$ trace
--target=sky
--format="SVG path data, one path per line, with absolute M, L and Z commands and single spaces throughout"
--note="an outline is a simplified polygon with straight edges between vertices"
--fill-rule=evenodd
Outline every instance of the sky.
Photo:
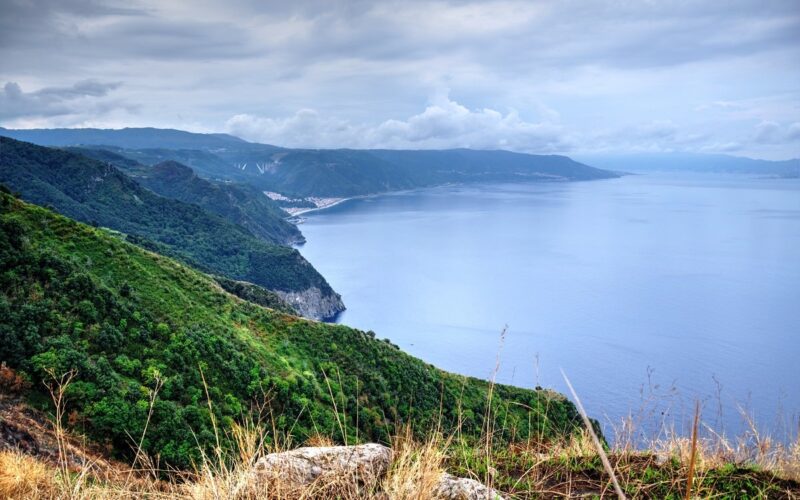
M 166 127 L 201 132 L 227 132 L 248 140 L 290 147 L 412 148 L 417 149 L 464 147 L 543 153 L 715 152 L 769 159 L 800 158 L 800 1 L 589 1 L 407 1 L 123 0 L 0 0 L 0 126 L 11 128 L 70 127 Z

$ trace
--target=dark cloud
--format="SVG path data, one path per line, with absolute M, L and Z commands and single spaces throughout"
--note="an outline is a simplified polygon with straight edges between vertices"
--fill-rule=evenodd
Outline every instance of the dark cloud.
M 800 142 L 800 122 L 795 122 L 789 126 L 787 131 L 786 138 L 788 141 L 795 142 Z
M 59 124 L 157 125 L 216 131 L 226 123 L 252 138 L 272 134 L 286 144 L 337 145 L 356 143 L 390 146 L 446 147 L 458 145 L 549 151 L 589 147 L 658 147 L 698 147 L 693 139 L 703 136 L 706 146 L 732 144 L 763 149 L 773 155 L 790 154 L 791 124 L 800 122 L 800 6 L 796 0 L 732 0 L 728 2 L 638 2 L 565 0 L 558 2 L 519 0 L 462 1 L 366 0 L 230 0 L 223 2 L 212 0 L 0 0 L 0 81 L 18 82 L 28 91 L 5 90 L 2 98 L 16 103 L 0 114 L 5 123 L 29 125 L 28 117 L 59 116 Z M 111 98 L 75 88 L 72 98 L 62 92 L 88 77 L 96 81 L 125 81 Z M 784 129 L 777 137 L 767 130 L 752 132 L 761 122 L 774 122 Z M 453 99 L 439 104 L 432 97 L 449 88 Z M 134 105 L 140 108 L 135 116 L 125 110 Z M 470 131 L 484 125 L 487 134 Z M 557 110 L 544 118 L 542 109 Z M 98 118 L 99 106 L 107 112 Z
M 94 0 L 58 0 L 5 1 L 0 34 L 4 47 L 23 42 L 27 45 L 16 49 L 51 47 L 55 41 L 84 55 L 115 57 L 126 55 L 160 59 L 226 59 L 274 57 L 294 65 L 307 65 L 336 56 L 372 61 L 420 60 L 454 52 L 488 67 L 507 68 L 511 62 L 521 67 L 599 64 L 620 67 L 649 67 L 670 66 L 722 57 L 751 54 L 797 46 L 800 41 L 800 12 L 795 1 L 771 2 L 731 1 L 724 8 L 703 2 L 595 2 L 567 1 L 558 3 L 506 1 L 479 2 L 418 2 L 378 1 L 325 2 L 311 1 L 281 2 L 243 1 L 227 3 L 199 2 L 102 2 Z
M 96 110 L 97 106 L 90 102 L 103 97 L 111 91 L 119 87 L 120 83 L 107 83 L 90 80 L 85 80 L 68 87 L 48 87 L 32 92 L 24 92 L 16 82 L 7 82 L 0 92 L 0 120 L 7 120 L 22 117 L 51 117 L 85 112 L 87 105 Z
M 779 144 L 796 143 L 800 142 L 800 122 L 788 124 L 783 124 L 772 121 L 763 121 L 755 127 L 755 132 L 753 136 L 753 141 L 762 144 Z
M 3 0 L 0 6 L 2 14 L 0 18 L 0 46 L 4 49 L 26 49 L 44 47 L 56 48 L 50 43 L 74 35 L 74 24 L 70 22 L 70 18 L 78 18 L 87 20 L 113 16 L 117 17 L 138 16 L 143 15 L 144 11 L 127 7 L 121 2 L 117 5 L 94 0 Z

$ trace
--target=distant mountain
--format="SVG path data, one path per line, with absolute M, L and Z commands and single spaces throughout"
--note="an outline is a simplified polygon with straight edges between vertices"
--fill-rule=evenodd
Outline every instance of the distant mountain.
M 540 180 L 574 181 L 603 179 L 617 177 L 616 174 L 585 165 L 565 156 L 557 155 L 535 155 L 499 150 L 484 150 L 455 149 L 451 150 L 372 150 L 372 154 L 405 170 L 420 184 L 437 184 L 449 182 Z
M 105 145 L 131 149 L 151 148 L 188 149 L 216 149 L 232 147 L 240 148 L 246 147 L 249 143 L 237 137 L 225 134 L 202 134 L 170 129 L 143 128 L 105 129 L 84 128 L 76 129 L 67 128 L 47 129 L 7 129 L 0 127 L 0 135 L 45 146 Z
M 255 237 L 250 231 L 196 205 L 160 196 L 145 188 L 113 166 L 72 152 L 44 147 L 0 137 L 0 182 L 21 193 L 24 199 L 38 204 L 51 206 L 63 214 L 81 221 L 114 229 L 128 235 L 131 240 L 151 249 L 180 259 L 204 271 L 250 282 L 276 292 L 301 314 L 315 318 L 327 318 L 344 309 L 341 300 L 324 279 L 296 250 L 283 246 L 269 244 Z
M 626 171 L 688 171 L 712 173 L 737 173 L 784 177 L 800 177 L 800 159 L 777 161 L 764 160 L 718 154 L 672 153 L 649 153 L 647 154 L 613 155 L 586 155 L 580 157 L 583 161 L 607 169 Z
M 100 145 L 128 158 L 150 165 L 172 160 L 185 164 L 204 177 L 247 183 L 261 190 L 272 191 L 295 197 L 345 197 L 452 183 L 481 182 L 572 181 L 612 178 L 617 174 L 588 166 L 563 156 L 522 154 L 505 151 L 480 151 L 465 149 L 436 151 L 386 150 L 335 150 L 289 149 L 243 141 L 223 134 L 195 134 L 173 130 L 141 129 L 124 129 L 116 131 L 99 131 L 95 129 L 73 129 L 60 135 L 51 131 L 17 130 L 0 132 L 34 141 L 45 141 L 49 145 Z
M 616 174 L 584 165 L 563 156 L 549 156 L 522 154 L 505 151 L 481 151 L 464 149 L 435 151 L 356 150 L 260 149 L 249 147 L 245 150 L 229 149 L 212 153 L 207 151 L 197 152 L 159 150 L 157 156 L 148 160 L 147 155 L 154 155 L 155 151 L 117 151 L 124 155 L 147 163 L 157 160 L 172 159 L 186 163 L 202 175 L 233 180 L 253 185 L 263 190 L 273 191 L 297 197 L 345 197 L 432 186 L 450 183 L 485 182 L 558 181 L 592 180 L 616 177 Z
M 162 196 L 198 205 L 203 208 L 247 229 L 256 236 L 268 242 L 285 245 L 299 244 L 305 241 L 297 227 L 286 220 L 287 214 L 274 202 L 257 189 L 247 185 L 210 181 L 197 176 L 191 168 L 177 162 L 168 160 L 150 167 L 110 151 L 101 149 L 75 147 L 67 149 L 86 156 L 107 162 L 119 168 L 132 177 L 140 184 Z

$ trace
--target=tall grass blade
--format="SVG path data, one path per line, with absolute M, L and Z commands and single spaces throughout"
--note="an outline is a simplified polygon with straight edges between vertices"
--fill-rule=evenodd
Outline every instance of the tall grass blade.
M 577 394 L 567 376 L 562 368 L 561 373 L 574 399 L 585 426 L 589 432 L 606 471 L 610 477 L 617 495 L 619 499 L 627 499 L 620 486 L 610 462 L 599 440 Z
M 697 400 L 696 405 L 692 433 L 692 437 L 690 459 L 689 467 L 687 475 L 687 487 L 685 497 L 686 500 L 690 500 L 692 490 L 695 467 L 697 448 L 698 427 L 700 410 L 700 404 Z

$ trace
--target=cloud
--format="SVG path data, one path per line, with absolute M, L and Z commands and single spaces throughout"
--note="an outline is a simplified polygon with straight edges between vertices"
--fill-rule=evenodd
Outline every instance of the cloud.
M 791 141 L 800 141 L 800 122 L 795 122 L 789 126 L 786 136 L 787 139 Z
M 101 82 L 93 80 L 84 80 L 67 87 L 47 87 L 31 92 L 24 92 L 17 82 L 7 82 L 0 91 L 0 120 L 10 120 L 20 118 L 45 117 L 52 117 L 64 115 L 81 114 L 102 111 L 105 106 L 100 101 L 113 90 L 121 86 L 118 82 Z
M 543 153 L 569 150 L 572 146 L 570 138 L 561 125 L 548 122 L 532 122 L 523 120 L 514 109 L 505 113 L 488 108 L 472 110 L 444 95 L 438 98 L 421 112 L 404 120 L 390 119 L 373 126 L 351 123 L 347 121 L 323 116 L 315 110 L 304 109 L 286 118 L 261 118 L 246 114 L 236 115 L 227 121 L 226 128 L 229 133 L 251 140 L 294 147 L 324 147 L 435 149 L 447 148 L 506 149 L 518 151 Z
M 759 143 L 772 144 L 781 140 L 780 136 L 784 134 L 781 127 L 778 123 L 771 121 L 763 121 L 756 126 L 756 131 L 754 136 L 754 140 Z
M 685 126 L 679 125 L 670 120 L 651 120 L 612 129 L 591 132 L 580 140 L 582 149 L 595 152 L 614 151 L 641 152 L 659 152 L 694 151 L 713 138 L 709 133 L 694 133 L 687 131 Z
M 741 142 L 733 141 L 721 143 L 716 142 L 703 145 L 698 149 L 698 152 L 705 153 L 735 153 L 743 150 L 744 146 Z
M 763 121 L 756 125 L 753 137 L 753 141 L 760 144 L 782 144 L 796 142 L 800 141 L 800 122 L 793 123 L 784 125 L 773 121 Z
M 695 131 L 689 126 L 669 120 L 650 120 L 615 128 L 605 128 L 583 132 L 564 126 L 559 120 L 560 115 L 556 110 L 542 108 L 539 121 L 524 120 L 515 109 L 504 112 L 487 108 L 471 109 L 442 93 L 420 112 L 403 119 L 388 119 L 376 124 L 356 123 L 311 109 L 302 109 L 285 117 L 261 117 L 250 114 L 238 114 L 227 120 L 225 131 L 248 140 L 290 147 L 315 148 L 445 149 L 450 148 L 499 149 L 542 154 L 557 153 L 652 152 L 746 153 L 759 145 L 769 147 L 797 142 L 800 138 L 800 122 L 785 124 L 765 120 L 755 126 L 755 133 L 733 135 L 711 130 Z
M 291 116 L 283 118 L 271 118 L 259 117 L 248 114 L 242 114 L 236 115 L 227 120 L 225 127 L 229 133 L 248 140 L 291 147 L 313 147 L 326 148 L 349 147 L 364 147 L 363 140 L 366 127 L 352 125 L 346 121 L 333 118 L 326 118 L 313 109 L 301 109 Z
M 737 110 L 744 109 L 745 106 L 742 103 L 738 102 L 722 100 L 718 100 L 713 102 L 702 104 L 695 107 L 695 111 L 718 110 Z
M 800 121 L 800 64 L 800 12 L 796 0 L 708 2 L 664 2 L 484 0 L 297 0 L 290 2 L 254 0 L 168 0 L 5 0 L 0 17 L 0 82 L 18 82 L 35 119 L 18 107 L 0 110 L 0 123 L 6 126 L 143 125 L 215 131 L 225 126 L 249 137 L 269 137 L 271 142 L 305 146 L 496 147 L 542 151 L 608 147 L 699 147 L 692 138 L 704 136 L 708 146 L 739 142 L 749 154 L 796 155 L 795 148 L 772 142 L 766 129 L 758 142 L 753 127 L 764 120 L 787 127 Z M 125 85 L 103 96 L 31 96 L 30 88 L 70 89 L 76 80 L 125 81 Z M 442 87 L 452 89 L 453 101 L 426 103 L 425 97 Z M 137 103 L 136 114 L 118 108 L 124 103 Z M 630 138 L 610 137 L 618 131 L 632 134 Z

